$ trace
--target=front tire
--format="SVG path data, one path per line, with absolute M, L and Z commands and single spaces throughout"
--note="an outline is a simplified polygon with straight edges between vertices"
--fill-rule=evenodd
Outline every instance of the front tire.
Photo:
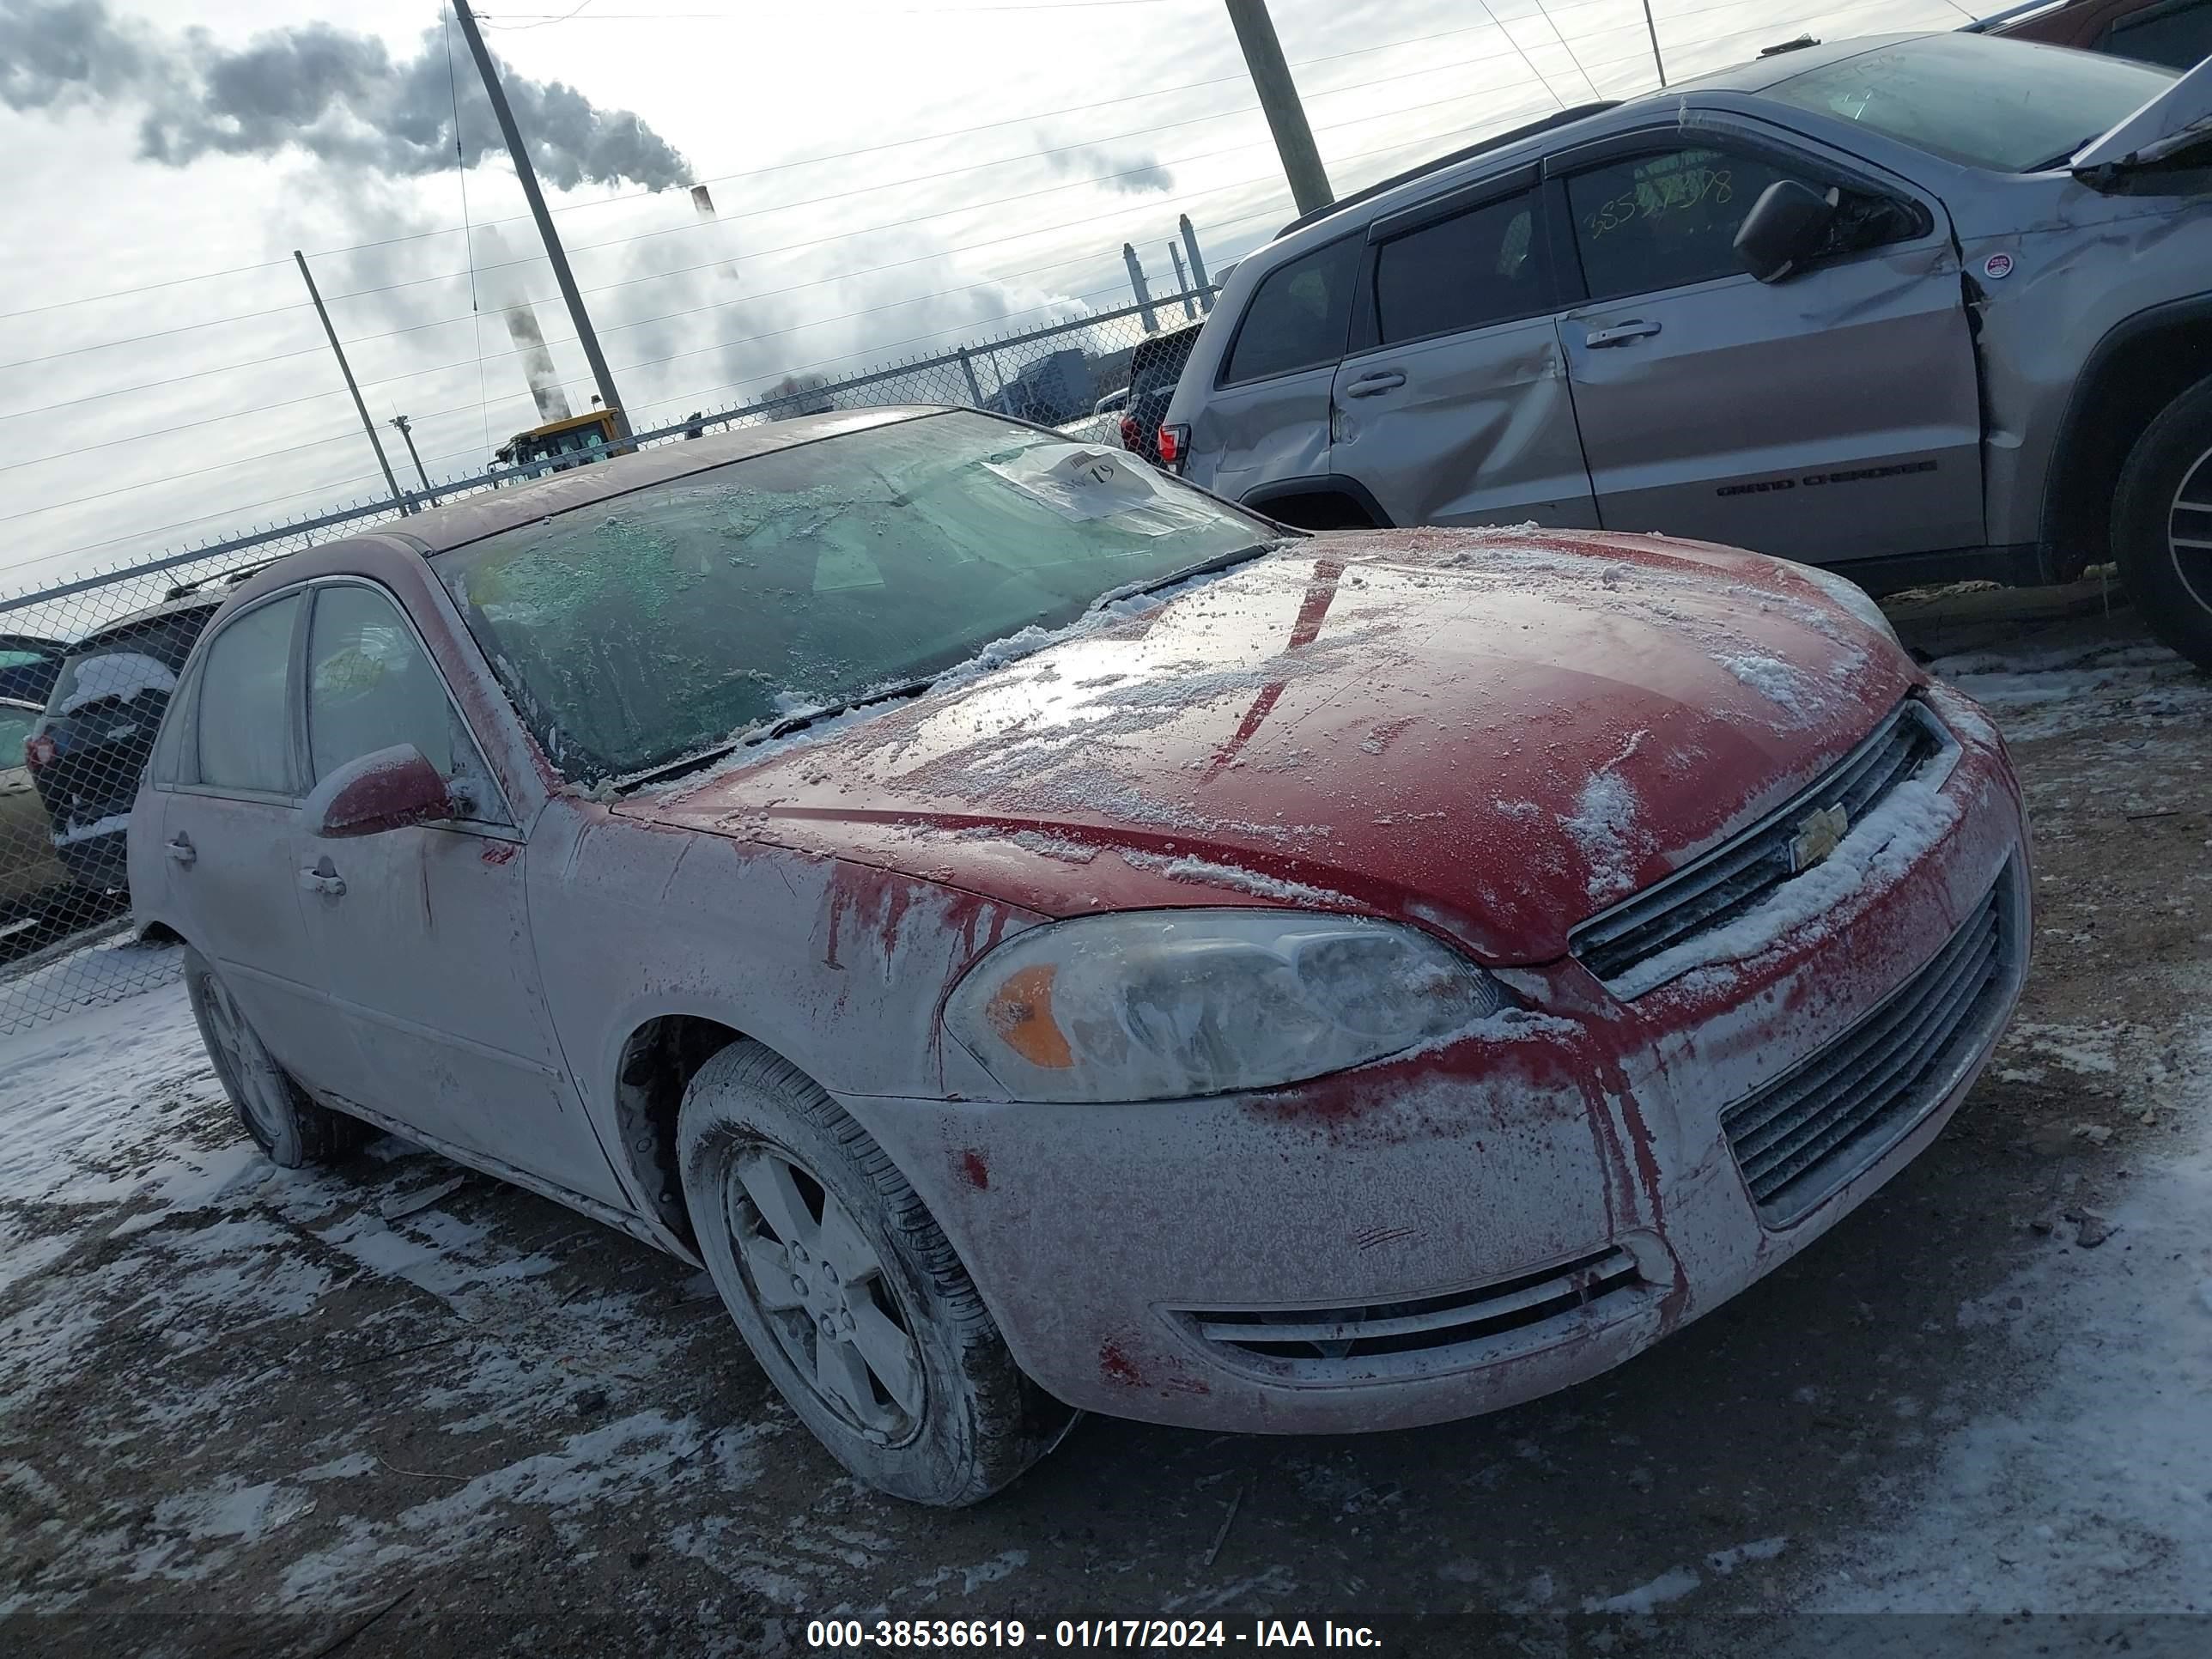
M 678 1115 L 683 1188 L 700 1250 L 734 1322 L 769 1380 L 834 1456 L 865 1484 L 919 1504 L 952 1507 L 975 1503 L 1009 1484 L 1057 1443 L 1074 1415 L 1023 1376 L 951 1246 L 916 1194 L 874 1140 L 811 1079 L 761 1045 L 742 1040 L 716 1053 L 690 1082 Z
M 2121 575 L 2151 630 L 2160 640 L 2208 672 L 2212 672 L 2212 380 L 2204 381 L 2175 400 L 2145 430 L 2132 449 L 2121 473 L 2113 508 L 2112 541 Z
M 276 1164 L 287 1169 L 338 1163 L 364 1142 L 369 1133 L 364 1125 L 317 1104 L 275 1060 L 211 966 L 195 951 L 186 948 L 183 967 L 188 998 L 215 1071 L 249 1136 Z

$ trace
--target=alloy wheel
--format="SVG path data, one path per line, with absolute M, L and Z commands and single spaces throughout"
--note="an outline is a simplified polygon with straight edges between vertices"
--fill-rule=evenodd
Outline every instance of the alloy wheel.
M 755 1146 L 732 1160 L 724 1185 L 724 1218 L 749 1294 L 795 1368 L 830 1409 L 878 1443 L 897 1444 L 919 1431 L 924 1409 L 925 1375 L 909 1322 L 891 1291 L 882 1261 L 836 1195 L 822 1182 L 782 1150 Z
M 283 1135 L 289 1103 L 282 1096 L 283 1085 L 222 981 L 210 975 L 206 982 L 206 1004 L 212 1031 L 222 1064 L 234 1089 L 241 1109 L 266 1143 L 275 1144 Z
M 2169 555 L 2182 586 L 2199 606 L 2212 612 L 2212 451 L 2207 451 L 2185 471 L 2169 511 L 2168 532 Z

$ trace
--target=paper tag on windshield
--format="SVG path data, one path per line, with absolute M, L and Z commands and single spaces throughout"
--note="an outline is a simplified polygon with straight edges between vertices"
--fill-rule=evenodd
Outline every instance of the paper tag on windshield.
M 1070 518 L 1083 522 L 1154 505 L 1158 493 L 1152 481 L 1111 451 L 1085 447 L 1058 452 L 1049 449 L 1027 453 L 1004 465 L 992 464 L 991 471 Z

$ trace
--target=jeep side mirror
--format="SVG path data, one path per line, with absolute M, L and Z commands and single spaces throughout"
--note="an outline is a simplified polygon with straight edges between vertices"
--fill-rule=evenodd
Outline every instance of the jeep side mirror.
M 1841 191 L 1834 188 L 1820 193 L 1794 179 L 1781 179 L 1766 187 L 1741 225 L 1732 245 L 1740 264 L 1759 282 L 1770 283 L 1783 280 L 1814 252 L 1841 206 Z
M 350 838 L 377 834 L 452 817 L 454 810 L 448 782 L 413 744 L 401 744 L 365 755 L 336 769 L 313 790 L 301 810 L 311 835 L 325 839 Z

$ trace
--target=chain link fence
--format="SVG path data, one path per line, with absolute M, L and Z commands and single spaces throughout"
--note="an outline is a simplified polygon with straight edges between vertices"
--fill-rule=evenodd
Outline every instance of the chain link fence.
M 425 490 L 356 504 L 0 599 L 0 1036 L 69 1011 L 118 1000 L 173 976 L 178 965 L 175 945 L 137 941 L 131 927 L 124 846 L 139 779 L 187 655 L 233 585 L 291 551 L 385 524 L 477 490 L 521 485 L 544 473 L 594 461 L 606 445 L 586 434 L 568 452 L 503 463 Z M 836 410 L 908 403 L 970 405 L 1054 427 L 1082 442 L 1150 450 L 1142 441 L 1125 445 L 1122 408 L 1138 346 L 1157 339 L 1178 368 L 1188 340 L 1214 292 L 1206 288 L 836 379 L 788 376 L 767 396 L 634 435 L 636 446 L 685 441 L 714 430 Z

